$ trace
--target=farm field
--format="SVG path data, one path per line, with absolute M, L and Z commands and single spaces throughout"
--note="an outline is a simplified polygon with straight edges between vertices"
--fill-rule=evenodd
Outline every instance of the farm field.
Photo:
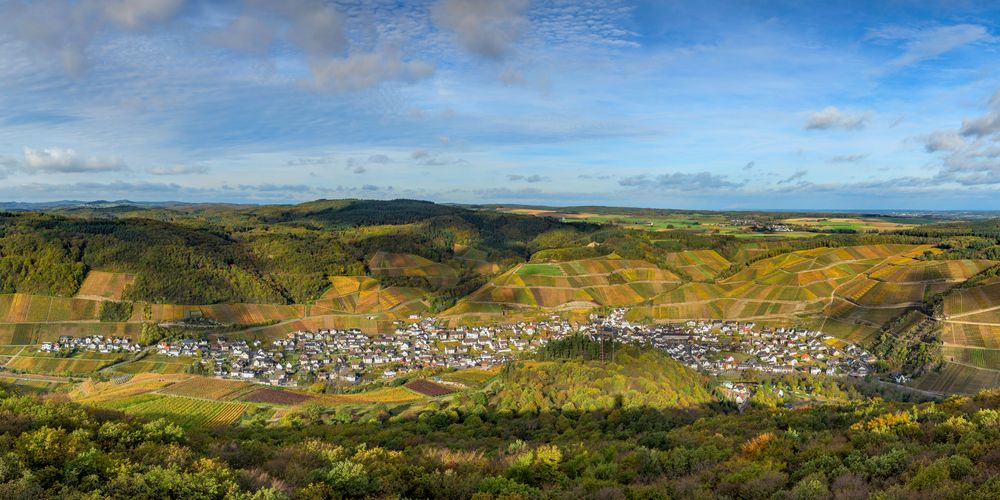
M 1000 370 L 1000 349 L 965 348 L 949 346 L 942 347 L 942 355 L 944 360 L 973 366 L 979 368 Z
M 238 399 L 244 402 L 281 405 L 295 405 L 307 402 L 313 399 L 313 396 L 292 391 L 260 387 L 251 392 L 243 395 Z
M 668 254 L 666 259 L 667 263 L 690 276 L 693 281 L 703 281 L 711 279 L 730 266 L 730 262 L 713 250 L 693 250 L 673 253 Z
M 968 314 L 978 312 L 1000 306 L 1000 283 L 992 283 L 986 285 L 957 290 L 951 293 L 945 298 L 944 307 L 944 311 L 947 316 L 952 319 Z
M 785 219 L 781 222 L 788 225 L 801 226 L 826 230 L 852 230 L 860 232 L 867 231 L 892 231 L 912 228 L 925 223 L 935 222 L 930 220 L 874 217 L 833 217 L 825 218 L 806 217 Z
M 457 383 L 469 387 L 475 387 L 483 384 L 489 380 L 495 377 L 499 374 L 499 369 L 494 369 L 486 370 L 475 368 L 469 368 L 441 374 L 438 378 L 445 381 Z
M 305 313 L 305 305 L 249 304 L 182 305 L 172 304 L 135 304 L 130 322 L 142 322 L 146 321 L 163 322 L 178 321 L 195 317 L 202 317 L 213 320 L 222 324 L 234 324 L 251 325 L 265 323 L 269 321 L 294 319 L 303 317 Z
M 239 399 L 243 396 L 256 390 L 259 386 L 248 382 L 194 376 L 186 380 L 172 385 L 160 391 L 162 394 L 207 399 L 218 401 L 230 401 Z
M 419 380 L 413 380 L 405 384 L 405 387 L 410 390 L 429 397 L 435 397 L 442 396 L 453 393 L 454 391 L 447 387 L 428 380 L 421 379 Z
M 0 296 L 0 323 L 24 323 L 97 320 L 101 301 L 84 299 L 38 295 L 20 294 L 5 294 Z
M 1000 349 L 1000 325 L 984 325 L 966 324 L 950 322 L 945 322 L 942 331 L 942 339 L 945 344 L 960 346 L 977 347 L 993 349 Z
M 118 301 L 122 300 L 126 288 L 135 282 L 136 278 L 134 274 L 108 272 L 100 271 L 90 271 L 85 278 L 79 290 L 76 295 L 77 298 L 82 298 L 94 300 L 109 300 Z
M 403 318 L 423 312 L 428 306 L 425 293 L 417 288 L 403 287 L 382 287 L 377 280 L 367 277 L 341 276 L 332 276 L 331 286 L 322 297 L 308 307 L 308 315 L 317 315 L 343 313 L 348 314 L 386 314 L 395 318 Z
M 495 314 L 509 309 L 528 308 L 586 308 L 601 305 L 611 305 L 616 306 L 636 304 L 679 285 L 681 281 L 679 277 L 668 271 L 660 269 L 648 262 L 609 257 L 543 264 L 524 264 L 500 275 L 444 313 L 445 316 L 472 314 Z
M 472 266 L 473 269 L 480 274 L 491 275 L 500 271 L 500 265 L 496 263 L 487 260 L 487 254 L 483 251 L 473 247 L 463 247 L 456 244 L 455 253 L 455 259 L 462 261 Z
M 115 367 L 113 371 L 124 373 L 130 373 L 134 374 L 141 373 L 178 374 L 185 373 L 192 365 L 195 359 L 187 357 L 173 357 L 156 354 L 150 354 L 139 360 L 123 364 Z
M 152 419 L 163 418 L 173 421 L 186 428 L 224 427 L 232 424 L 240 419 L 250 406 L 246 404 L 230 402 L 220 402 L 150 393 L 107 401 L 98 404 L 103 407 L 122 411 L 127 414 L 140 416 Z
M 912 384 L 918 389 L 947 394 L 953 393 L 968 394 L 973 394 L 981 390 L 1000 386 L 1000 371 L 986 370 L 953 363 L 945 363 L 944 367 L 938 372 L 933 372 L 922 377 Z
M 369 259 L 368 265 L 373 273 L 389 276 L 412 277 L 425 278 L 431 285 L 439 287 L 447 287 L 455 284 L 458 278 L 457 273 L 452 267 L 415 255 L 398 253 L 378 252 Z
M 106 382 L 96 382 L 92 380 L 87 380 L 78 385 L 70 395 L 73 400 L 86 403 L 101 403 L 151 393 L 168 386 L 188 379 L 190 375 L 141 373 L 133 376 L 127 375 L 116 377 Z
M 94 372 L 122 358 L 122 354 L 81 353 L 69 358 L 60 358 L 46 353 L 30 352 L 26 348 L 24 352 L 10 360 L 7 364 L 7 368 L 32 373 L 58 375 L 67 374 L 82 375 Z
M 312 400 L 316 402 L 332 404 L 375 404 L 386 403 L 390 404 L 411 402 L 424 398 L 425 396 L 404 387 L 389 387 L 366 392 L 346 394 L 330 394 L 318 395 Z

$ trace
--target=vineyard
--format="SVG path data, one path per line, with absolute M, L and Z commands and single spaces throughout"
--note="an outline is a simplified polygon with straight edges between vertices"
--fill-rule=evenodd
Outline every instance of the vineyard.
M 959 347 L 947 346 L 942 349 L 943 360 L 974 366 L 972 367 L 987 369 L 1000 369 L 1000 350 L 996 349 L 964 348 Z
M 62 297 L 22 294 L 5 294 L 0 296 L 0 322 L 9 323 L 27 323 L 96 320 L 101 301 Z
M 141 373 L 123 381 L 94 382 L 93 380 L 87 380 L 77 386 L 71 397 L 79 402 L 98 403 L 112 401 L 150 393 L 187 379 L 187 375 L 164 375 L 148 373 Z
M 312 304 L 309 309 L 309 315 L 318 315 L 342 313 L 347 314 L 373 314 L 390 313 L 393 318 L 407 317 L 411 314 L 418 314 L 426 309 L 425 293 L 419 289 L 406 287 L 381 287 L 377 280 L 365 277 L 335 276 L 331 278 L 331 287 L 323 296 Z
M 384 252 L 376 252 L 367 264 L 373 273 L 387 276 L 410 277 L 417 277 L 426 279 L 432 285 L 438 287 L 446 287 L 454 285 L 458 280 L 457 272 L 451 267 L 416 255 Z
M 314 396 L 290 391 L 262 387 L 240 397 L 240 401 L 254 403 L 258 403 L 280 405 L 297 405 L 312 400 Z
M 481 314 L 495 314 L 507 309 L 538 308 L 592 307 L 599 305 L 620 306 L 637 304 L 677 287 L 682 279 L 668 271 L 660 269 L 648 262 L 615 258 L 581 260 L 550 264 L 531 263 L 519 266 L 497 277 L 475 292 L 461 301 L 444 315 Z
M 486 370 L 475 368 L 470 368 L 442 374 L 440 377 L 441 380 L 458 383 L 470 387 L 476 387 L 486 382 L 495 377 L 499 374 L 499 369 L 494 369 Z
M 987 285 L 964 289 L 957 290 L 949 294 L 945 299 L 944 308 L 945 314 L 951 317 L 955 317 L 988 309 L 1000 306 L 1000 283 L 993 283 Z
M 118 301 L 122 300 L 126 288 L 135 282 L 136 278 L 135 274 L 118 273 L 98 271 L 90 271 L 82 283 L 76 297 L 97 300 L 111 300 Z
M 176 374 L 187 373 L 194 361 L 191 357 L 170 357 L 163 355 L 149 355 L 139 360 L 123 364 L 115 367 L 114 371 L 125 373 L 143 373 Z
M 258 386 L 248 382 L 199 377 L 193 377 L 185 381 L 170 386 L 162 390 L 161 393 L 178 396 L 207 399 L 218 401 L 228 401 L 235 400 L 255 390 Z
M 944 367 L 938 372 L 933 372 L 923 377 L 917 381 L 916 387 L 923 390 L 948 394 L 952 393 L 973 394 L 984 389 L 1000 386 L 1000 371 L 978 369 L 973 367 L 946 362 Z
M 316 396 L 314 400 L 318 402 L 323 402 L 331 404 L 380 404 L 384 403 L 393 404 L 403 403 L 415 401 L 423 398 L 424 396 L 403 387 L 390 387 L 361 393 L 345 394 L 326 394 Z
M 667 254 L 666 261 L 669 265 L 685 273 L 695 281 L 703 281 L 711 279 L 730 266 L 730 262 L 713 250 L 693 250 Z
M 119 354 L 82 353 L 71 357 L 56 357 L 42 353 L 33 352 L 29 354 L 25 353 L 15 357 L 6 364 L 7 368 L 32 373 L 60 375 L 65 374 L 82 375 L 97 371 L 121 358 Z
M 964 346 L 996 349 L 1000 349 L 1000 325 L 981 325 L 946 322 L 942 332 L 942 338 L 945 343 L 958 346 Z
M 211 401 L 191 398 L 170 396 L 161 394 L 148 393 L 135 396 L 111 400 L 100 403 L 102 407 L 122 411 L 127 414 L 140 416 L 152 419 L 165 418 L 175 422 L 186 428 L 207 428 L 228 426 L 239 420 L 250 406 L 240 403 Z

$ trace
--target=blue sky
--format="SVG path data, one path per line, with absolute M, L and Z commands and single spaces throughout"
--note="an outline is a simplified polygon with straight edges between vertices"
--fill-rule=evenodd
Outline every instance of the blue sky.
M 1000 9 L 995 2 L 735 2 L 464 0 L 327 2 L 318 0 L 76 0 L 30 1 L 0 0 L 0 200 L 116 199 L 288 203 L 320 198 L 415 198 L 464 203 L 585 204 L 718 209 L 1000 209 Z

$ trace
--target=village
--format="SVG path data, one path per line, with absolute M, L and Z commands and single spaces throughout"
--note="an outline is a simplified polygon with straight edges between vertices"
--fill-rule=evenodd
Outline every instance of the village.
M 613 339 L 619 343 L 645 345 L 660 349 L 687 366 L 711 375 L 734 374 L 750 371 L 772 374 L 800 373 L 863 377 L 869 374 L 876 358 L 856 345 L 842 343 L 820 332 L 786 328 L 758 328 L 749 322 L 691 321 L 677 325 L 646 326 L 625 321 L 623 308 L 604 316 L 592 316 L 589 323 L 581 325 L 558 319 L 513 325 L 446 328 L 438 326 L 433 318 L 427 318 L 387 334 L 371 336 L 356 330 L 296 331 L 266 346 L 261 341 L 190 339 L 159 343 L 156 347 L 159 354 L 174 357 L 193 357 L 200 370 L 218 377 L 245 379 L 281 386 L 291 386 L 322 381 L 356 384 L 366 380 L 389 379 L 417 370 L 443 368 L 488 368 L 503 365 L 525 353 L 531 353 L 552 340 L 576 334 Z

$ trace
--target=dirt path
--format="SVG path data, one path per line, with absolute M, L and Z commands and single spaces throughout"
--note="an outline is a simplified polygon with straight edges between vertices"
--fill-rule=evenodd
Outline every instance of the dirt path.
M 9 359 L 4 365 L 5 369 L 12 362 L 20 356 L 28 346 L 24 345 L 26 346 L 22 346 L 20 350 Z

